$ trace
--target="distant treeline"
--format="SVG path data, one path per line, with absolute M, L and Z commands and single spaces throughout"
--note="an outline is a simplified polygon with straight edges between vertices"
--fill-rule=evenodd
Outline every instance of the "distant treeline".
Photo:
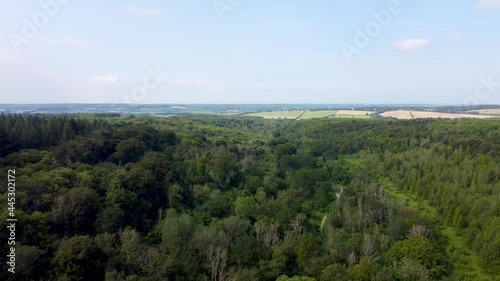
M 447 106 L 439 107 L 435 110 L 439 112 L 450 113 L 461 113 L 469 111 L 487 109 L 500 109 L 500 105 L 477 105 L 469 106 L 463 105 L 465 106 Z

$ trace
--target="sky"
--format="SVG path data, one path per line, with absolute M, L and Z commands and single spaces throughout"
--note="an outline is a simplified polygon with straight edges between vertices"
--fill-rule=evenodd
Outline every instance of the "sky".
M 0 103 L 289 103 L 303 103 L 500 104 L 500 0 L 343 0 L 122 0 L 0 0 Z

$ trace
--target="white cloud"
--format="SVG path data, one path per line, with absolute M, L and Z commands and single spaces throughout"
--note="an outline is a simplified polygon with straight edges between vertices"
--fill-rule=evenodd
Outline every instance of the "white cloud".
M 307 23 L 306 21 L 302 21 L 288 20 L 284 20 L 282 21 L 267 21 L 263 23 L 266 24 L 274 24 L 283 25 L 287 25 L 292 24 L 290 25 L 297 24 L 303 24 Z
M 203 80 L 198 80 L 194 81 L 194 85 L 195 85 L 202 88 L 206 90 L 213 91 L 217 91 L 222 90 L 223 87 L 217 82 L 213 80 L 207 79 L 201 79 Z
M 204 90 L 211 91 L 219 91 L 223 89 L 223 86 L 221 85 L 216 81 L 210 79 L 206 79 L 190 80 L 178 78 L 171 78 L 165 77 L 161 79 L 161 82 L 165 82 L 173 85 L 185 87 L 195 87 L 200 88 Z
M 120 9 L 121 10 L 127 13 L 131 14 L 150 15 L 156 15 L 165 14 L 165 10 L 154 8 L 135 7 L 129 6 L 121 6 Z
M 6 61 L 10 62 L 17 61 L 19 58 L 17 56 L 13 55 L 11 51 L 9 50 L 11 49 L 6 39 L 0 38 L 0 60 L 2 61 Z
M 393 44 L 393 48 L 399 51 L 404 52 L 410 52 L 427 47 L 430 43 L 429 39 L 425 38 L 425 39 L 414 38 L 416 39 L 408 39 L 400 41 L 398 41 Z
M 96 48 L 99 46 L 98 45 L 88 40 L 69 36 L 60 36 L 56 37 L 50 37 L 45 40 L 44 40 L 42 44 L 49 46 L 59 46 L 75 48 L 81 48 L 85 49 L 92 48 Z
M 108 73 L 110 74 L 100 76 L 96 76 L 89 79 L 89 83 L 92 85 L 103 84 L 115 84 L 117 83 L 119 79 L 118 76 L 111 73 Z
M 193 83 L 193 82 L 188 80 L 176 78 L 169 78 L 165 77 L 160 81 L 165 82 L 175 85 L 181 86 L 185 86 L 192 85 Z
M 448 36 L 448 40 L 451 41 L 456 41 L 460 40 L 463 36 L 460 32 L 455 32 L 453 33 Z
M 421 22 L 410 22 L 407 24 L 415 26 L 432 27 L 439 27 L 446 26 L 446 24 L 440 23 Z
M 60 42 L 62 45 L 74 47 L 83 48 L 93 48 L 97 47 L 97 45 L 85 39 L 74 38 L 70 37 L 63 37 L 65 38 L 61 38 Z
M 259 89 L 263 89 L 266 88 L 266 85 L 263 83 L 259 83 L 255 86 Z
M 479 0 L 479 1 L 476 7 L 481 10 L 482 9 L 493 9 L 500 8 L 500 0 Z
M 6 54 L 5 54 L 0 51 L 0 60 L 8 61 L 10 62 L 17 61 L 18 59 L 17 57 Z
M 1 41 L 0 44 L 0 61 L 8 61 L 10 62 L 17 61 L 19 58 L 15 56 L 10 54 L 6 49 L 1 46 Z
M 105 18 L 101 15 L 97 13 L 90 10 L 79 9 L 77 8 L 72 8 L 71 11 L 76 14 L 81 16 L 97 18 L 98 19 L 103 19 Z

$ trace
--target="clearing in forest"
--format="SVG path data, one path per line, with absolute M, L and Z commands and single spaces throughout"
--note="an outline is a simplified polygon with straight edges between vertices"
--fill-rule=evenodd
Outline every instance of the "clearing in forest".
M 471 278 L 470 280 L 490 280 L 489 276 L 483 271 L 479 265 L 479 258 L 476 252 L 472 251 L 466 243 L 465 239 L 459 235 L 452 227 L 446 226 L 443 222 L 439 222 L 443 227 L 440 232 L 447 240 L 446 252 L 448 257 L 455 266 L 451 276 L 467 276 Z M 392 196 L 406 202 L 408 208 L 431 220 L 439 220 L 438 211 L 425 200 L 419 198 L 415 195 L 399 190 L 386 178 L 380 178 L 379 184 L 383 187 L 384 190 Z

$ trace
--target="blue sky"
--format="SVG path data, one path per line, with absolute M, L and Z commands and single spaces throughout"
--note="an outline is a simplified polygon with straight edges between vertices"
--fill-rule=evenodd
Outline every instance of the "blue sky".
M 0 103 L 56 103 L 79 102 L 101 103 L 124 102 L 147 103 L 447 103 L 460 104 L 466 101 L 485 104 L 500 103 L 500 0 L 419 0 L 352 0 L 348 1 L 316 0 L 146 0 L 141 1 L 55 0 L 0 0 Z

